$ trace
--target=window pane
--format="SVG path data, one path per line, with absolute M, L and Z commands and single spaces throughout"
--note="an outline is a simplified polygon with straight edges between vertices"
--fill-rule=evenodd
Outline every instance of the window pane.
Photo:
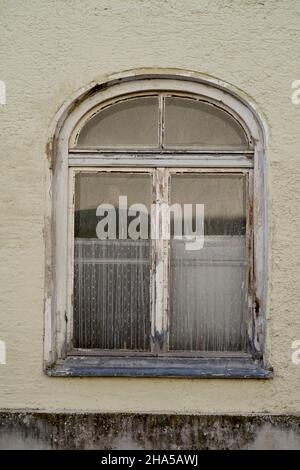
M 239 124 L 226 112 L 214 106 L 207 103 L 185 98 L 167 97 L 165 105 L 165 147 L 180 146 L 190 148 L 199 147 L 219 149 L 228 146 L 240 149 L 244 149 L 248 146 L 244 132 Z
M 140 215 L 140 220 L 145 221 L 148 228 L 151 199 L 151 176 L 146 174 L 110 173 L 80 173 L 75 176 L 75 255 L 74 278 L 74 347 L 81 348 L 119 349 L 149 351 L 150 325 L 150 288 L 150 240 L 148 233 L 142 232 L 141 223 L 135 224 L 136 217 Z M 127 198 L 128 209 L 134 203 L 144 204 L 137 213 L 129 212 L 124 201 L 119 199 L 120 195 Z M 109 207 L 102 204 L 111 204 L 111 208 L 116 208 L 115 212 Z M 129 236 L 125 235 L 129 229 Z
M 101 111 L 88 121 L 79 134 L 77 145 L 79 147 L 96 147 L 100 148 L 111 147 L 115 147 L 134 148 L 138 146 L 151 147 L 158 147 L 158 97 L 146 97 L 144 98 L 129 99 L 112 105 Z
M 184 221 L 184 236 L 192 235 L 192 231 L 197 231 L 195 204 L 204 204 L 204 245 L 202 249 L 192 249 L 192 245 L 184 239 L 175 239 L 176 230 L 179 214 L 175 215 L 171 211 L 171 244 L 170 267 L 171 276 L 170 297 L 170 327 L 169 346 L 171 350 L 196 351 L 244 351 L 246 346 L 245 310 L 246 292 L 246 252 L 245 177 L 241 175 L 192 174 L 176 175 L 171 178 L 171 204 L 179 203 L 184 211 L 182 204 L 193 204 L 192 228 Z

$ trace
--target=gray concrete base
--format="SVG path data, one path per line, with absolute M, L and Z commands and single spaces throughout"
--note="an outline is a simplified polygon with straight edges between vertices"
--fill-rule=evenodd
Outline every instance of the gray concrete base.
M 167 450 L 196 449 L 300 449 L 300 416 L 288 416 L 260 415 L 242 416 L 220 415 L 148 415 L 134 414 L 62 413 L 4 411 L 0 413 L 0 449 L 103 449 L 111 450 L 123 449 Z

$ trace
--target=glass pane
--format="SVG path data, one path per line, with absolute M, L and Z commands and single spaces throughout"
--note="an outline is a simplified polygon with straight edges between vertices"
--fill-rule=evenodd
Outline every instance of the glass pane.
M 165 104 L 165 146 L 180 146 L 189 148 L 198 147 L 219 149 L 228 146 L 240 149 L 244 149 L 248 146 L 244 132 L 240 125 L 226 112 L 214 106 L 207 103 L 185 98 L 171 97 L 167 97 Z
M 151 198 L 151 178 L 149 174 L 107 173 L 78 173 L 75 182 L 75 247 L 74 286 L 74 347 L 83 348 L 117 349 L 149 351 L 150 337 L 150 238 L 148 233 Z M 139 207 L 132 207 L 136 203 L 140 203 Z
M 246 351 L 246 337 L 245 314 L 247 264 L 246 259 L 246 214 L 245 177 L 241 175 L 191 174 L 184 174 L 171 177 L 171 203 L 180 205 L 183 216 L 180 218 L 180 212 L 171 211 L 171 248 L 170 269 L 171 273 L 170 300 L 170 327 L 169 346 L 171 350 L 196 351 Z M 201 218 L 197 218 L 196 204 L 204 204 L 204 243 L 203 248 L 192 243 L 194 234 L 201 235 Z M 183 238 L 176 238 L 178 228 L 182 227 Z M 192 219 L 189 215 L 188 207 L 192 207 Z M 188 204 L 193 206 L 182 206 Z
M 100 148 L 111 147 L 115 147 L 134 148 L 139 146 L 148 147 L 158 147 L 158 97 L 141 98 L 129 99 L 112 105 L 101 111 L 88 121 L 79 134 L 77 145 L 79 147 L 96 147 Z

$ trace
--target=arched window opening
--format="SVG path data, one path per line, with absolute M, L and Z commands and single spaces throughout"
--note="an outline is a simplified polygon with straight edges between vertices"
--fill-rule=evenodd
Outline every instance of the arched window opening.
M 140 77 L 90 92 L 68 116 L 60 127 L 53 184 L 55 224 L 55 269 L 53 273 L 55 296 L 52 305 L 53 355 L 48 373 L 58 375 L 102 375 L 225 377 L 267 377 L 272 374 L 266 368 L 264 352 L 264 310 L 265 288 L 261 279 L 265 267 L 259 258 L 263 253 L 265 242 L 262 229 L 265 219 L 263 177 L 263 133 L 255 113 L 233 94 L 211 84 L 174 78 Z

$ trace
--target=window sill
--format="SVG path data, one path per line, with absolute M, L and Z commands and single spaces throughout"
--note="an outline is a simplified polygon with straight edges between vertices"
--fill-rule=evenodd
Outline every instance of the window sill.
M 273 377 L 273 373 L 272 369 L 268 369 L 259 361 L 248 358 L 194 358 L 146 357 L 99 357 L 71 356 L 66 359 L 58 362 L 46 370 L 47 375 L 59 377 L 150 377 L 207 378 L 239 378 L 268 379 Z

